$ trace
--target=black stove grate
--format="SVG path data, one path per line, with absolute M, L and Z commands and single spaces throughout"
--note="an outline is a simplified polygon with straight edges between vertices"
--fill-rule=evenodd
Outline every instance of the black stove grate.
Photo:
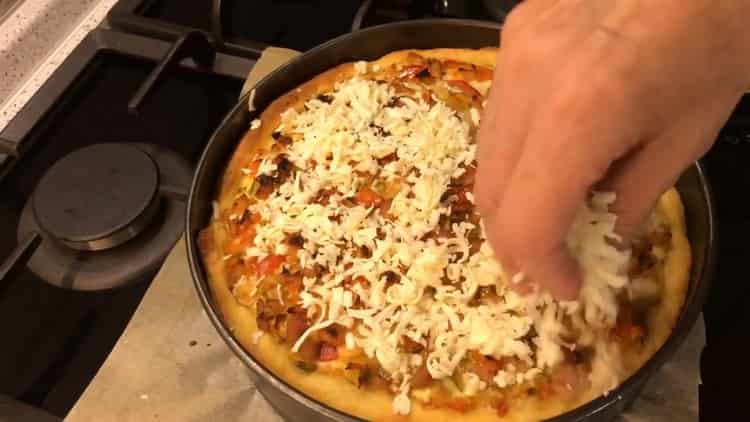
M 0 135 L 3 141 L 0 145 L 18 156 L 0 168 L 0 261 L 4 260 L 16 245 L 16 233 L 22 209 L 45 171 L 64 155 L 84 146 L 105 142 L 154 144 L 174 151 L 194 164 L 213 131 L 237 100 L 243 81 L 253 62 L 248 60 L 217 55 L 213 72 L 203 72 L 182 66 L 169 72 L 152 91 L 136 115 L 128 112 L 127 103 L 169 47 L 169 43 L 103 30 L 99 30 L 89 35 Z M 23 268 L 0 283 L 0 395 L 5 394 L 64 417 L 105 359 L 132 315 L 156 271 L 151 271 L 126 288 L 95 292 L 85 292 L 56 288 L 41 280 L 27 269 Z M 186 182 L 180 189 L 186 192 L 188 187 Z
M 190 0 L 190 7 L 186 7 L 185 2 L 177 0 L 148 0 L 141 1 L 137 8 L 142 16 L 153 19 L 166 21 L 174 24 L 196 29 L 201 29 L 207 31 L 211 30 L 212 0 Z
M 484 20 L 498 20 L 494 4 L 477 0 L 256 0 L 251 1 L 235 0 L 191 0 L 191 7 L 185 7 L 182 0 L 120 0 L 109 13 L 108 22 L 115 28 L 168 40 L 174 40 L 189 30 L 200 30 L 211 36 L 222 52 L 254 57 L 268 45 L 305 51 L 352 30 L 401 20 L 437 17 L 466 18 Z

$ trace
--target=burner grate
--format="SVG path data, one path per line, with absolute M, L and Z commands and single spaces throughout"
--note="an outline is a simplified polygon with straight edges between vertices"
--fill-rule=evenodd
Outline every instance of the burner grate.
M 14 119 L 0 133 L 0 234 L 0 261 L 6 260 L 14 250 L 37 250 L 30 256 L 29 267 L 19 266 L 4 277 L 7 267 L 0 266 L 0 336 L 4 339 L 0 352 L 0 394 L 16 398 L 64 417 L 95 374 L 126 326 L 156 271 L 165 251 L 173 245 L 182 231 L 185 199 L 192 167 L 212 133 L 228 110 L 235 105 L 244 79 L 254 63 L 247 59 L 217 54 L 210 69 L 199 69 L 189 60 L 172 70 L 155 85 L 136 115 L 128 111 L 128 102 L 170 48 L 167 42 L 101 29 L 92 32 L 61 65 Z M 159 164 L 159 207 L 153 225 L 121 246 L 99 252 L 67 251 L 77 259 L 78 272 L 74 273 L 63 265 L 60 272 L 53 271 L 59 263 L 53 260 L 36 266 L 37 254 L 48 253 L 53 244 L 40 229 L 35 237 L 19 236 L 29 244 L 18 243 L 15 235 L 21 230 L 22 210 L 26 207 L 25 218 L 33 217 L 31 196 L 40 184 L 43 174 L 63 157 L 73 152 L 100 143 L 135 144 Z M 145 259 L 134 266 L 110 261 L 109 268 L 93 268 L 93 260 L 80 257 L 112 253 L 126 247 L 138 250 L 137 243 L 157 235 L 150 228 L 164 221 L 171 221 L 170 235 L 155 244 L 161 245 L 159 250 L 141 248 Z M 117 280 L 131 283 L 121 288 L 86 292 L 56 287 L 48 282 L 66 273 L 67 284 L 74 286 L 86 279 L 91 288 L 113 287 Z M 102 232 L 101 227 L 82 227 L 89 235 Z M 183 170 L 163 169 L 165 161 Z M 107 271 L 118 273 L 107 278 Z

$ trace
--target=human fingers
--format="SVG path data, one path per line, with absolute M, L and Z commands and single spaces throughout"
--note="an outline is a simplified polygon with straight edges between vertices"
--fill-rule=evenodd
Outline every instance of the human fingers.
M 531 111 L 532 102 L 527 92 L 514 88 L 504 81 L 514 80 L 517 85 L 523 86 L 525 81 L 522 77 L 500 74 L 504 70 L 500 68 L 496 73 L 495 78 L 484 112 L 478 136 L 478 159 L 477 177 L 474 192 L 477 202 L 477 206 L 481 214 L 490 216 L 502 197 L 511 174 L 517 162 L 526 134 Z
M 610 210 L 617 215 L 616 231 L 626 242 L 638 233 L 644 221 L 652 211 L 661 194 L 674 184 L 683 170 L 699 158 L 708 150 L 715 140 L 722 124 L 727 118 L 736 102 L 733 98 L 723 99 L 719 98 L 707 107 L 702 107 L 692 115 L 678 121 L 670 128 L 662 132 L 654 139 L 644 144 L 614 164 L 598 187 L 602 190 L 614 192 L 618 195 Z
M 487 234 L 503 264 L 512 271 L 521 271 L 562 300 L 576 298 L 580 281 L 577 265 L 570 256 L 565 245 L 565 239 L 571 223 L 594 183 L 605 175 L 610 164 L 634 146 L 634 135 L 622 127 L 614 113 L 598 119 L 591 118 L 593 110 L 600 106 L 593 96 L 581 91 L 567 95 L 563 92 L 551 101 L 535 120 L 500 205 L 492 216 L 486 220 Z

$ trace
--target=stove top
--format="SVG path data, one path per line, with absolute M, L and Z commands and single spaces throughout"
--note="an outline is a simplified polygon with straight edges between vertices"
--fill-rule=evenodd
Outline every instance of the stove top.
M 120 0 L 107 17 L 112 29 L 97 29 L 88 36 L 0 134 L 0 262 L 0 397 L 5 394 L 63 418 L 101 365 L 132 315 L 165 255 L 181 233 L 186 194 L 192 168 L 214 129 L 236 101 L 245 77 L 262 50 L 269 45 L 305 50 L 349 31 L 386 22 L 436 16 L 499 20 L 513 0 L 460 1 L 456 0 L 276 0 L 238 1 Z M 701 413 L 708 416 L 726 414 L 727 395 L 744 390 L 744 376 L 728 376 L 750 366 L 740 364 L 750 350 L 746 328 L 750 322 L 750 285 L 744 282 L 744 264 L 750 261 L 750 251 L 744 238 L 750 229 L 750 203 L 743 197 L 750 184 L 750 100 L 744 98 L 704 161 L 716 197 L 720 248 L 716 279 L 705 311 L 708 345 L 702 357 Z M 164 56 L 183 57 L 173 43 L 200 44 L 201 38 L 182 39 L 192 29 L 206 35 L 219 54 L 205 51 L 209 43 L 197 46 L 204 54 L 175 66 L 156 66 Z M 99 176 L 89 182 L 79 167 L 97 168 Z M 163 77 L 155 77 L 154 69 L 167 69 Z M 142 88 L 147 80 L 152 85 L 146 97 Z
M 188 9 L 181 0 L 120 0 L 110 13 L 107 20 L 113 27 L 141 34 L 169 40 L 175 39 L 187 30 L 200 30 L 211 36 L 215 43 L 221 51 L 252 57 L 268 45 L 304 51 L 350 31 L 375 25 L 409 19 L 441 17 L 499 20 L 515 1 L 511 0 L 375 0 L 257 0 L 251 1 L 229 0 L 194 0 Z
M 6 156 L 0 167 L 0 262 L 6 259 L 17 245 L 34 244 L 27 265 L 0 279 L 0 336 L 4 341 L 0 353 L 0 392 L 63 417 L 92 378 L 122 332 L 163 259 L 182 233 L 187 190 L 192 176 L 192 168 L 215 127 L 234 104 L 253 61 L 217 54 L 211 72 L 183 66 L 173 70 L 153 89 L 136 114 L 128 111 L 128 102 L 170 47 L 169 43 L 106 30 L 98 30 L 90 34 L 1 134 L 3 148 L 17 157 Z

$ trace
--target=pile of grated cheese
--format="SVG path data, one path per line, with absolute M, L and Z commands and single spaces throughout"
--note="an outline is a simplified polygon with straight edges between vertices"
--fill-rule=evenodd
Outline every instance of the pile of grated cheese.
M 304 278 L 301 304 L 316 320 L 294 345 L 295 352 L 311 333 L 336 323 L 349 328 L 345 344 L 348 349 L 358 348 L 378 362 L 394 383 L 393 412 L 406 415 L 411 409 L 410 382 L 415 369 L 423 364 L 423 353 L 408 353 L 398 346 L 403 335 L 425 346 L 427 372 L 438 381 L 450 377 L 469 350 L 497 358 L 511 357 L 524 361 L 529 369 L 522 371 L 510 366 L 498 372 L 494 382 L 500 388 L 527 381 L 563 360 L 563 347 L 595 347 L 592 380 L 608 389 L 616 386 L 620 376 L 617 353 L 597 336 L 597 330 L 613 326 L 617 315 L 616 294 L 629 280 L 620 274 L 629 259 L 629 251 L 616 250 L 606 239 L 614 237 L 615 216 L 606 211 L 614 196 L 601 194 L 582 207 L 567 243 L 580 262 L 584 276 L 580 301 L 559 303 L 543 292 L 521 297 L 509 288 L 511 280 L 496 260 L 480 226 L 482 245 L 478 252 L 470 255 L 468 233 L 477 228 L 469 222 L 453 224 L 451 237 L 423 240 L 438 224 L 441 216 L 451 214 L 450 204 L 440 200 L 451 181 L 475 163 L 476 147 L 474 136 L 480 112 L 472 108 L 467 119 L 434 96 L 431 105 L 420 99 L 400 97 L 400 107 L 386 107 L 397 94 L 391 85 L 356 76 L 336 85 L 328 100 L 310 99 L 302 110 L 287 109 L 277 130 L 294 138 L 285 155 L 299 170 L 266 199 L 251 205 L 251 212 L 261 215 L 253 245 L 246 250 L 245 258 L 287 253 L 286 236 L 299 232 L 305 240 L 297 255 L 303 268 L 318 264 L 327 270 L 318 278 Z M 342 201 L 355 195 L 363 183 L 357 172 L 375 173 L 380 180 L 401 184 L 401 189 L 393 199 L 388 218 L 363 206 L 343 206 Z M 463 373 L 463 394 L 471 395 L 490 387 L 474 373 Z M 490 304 L 468 305 L 480 287 L 493 287 L 501 300 Z M 569 328 L 561 322 L 566 315 L 580 334 L 574 345 L 562 340 Z M 326 205 L 312 202 L 321 190 L 334 190 Z M 258 173 L 271 175 L 277 170 L 269 157 L 261 165 Z M 368 289 L 357 283 L 346 289 L 344 280 L 363 276 L 369 283 Z M 385 272 L 398 273 L 400 282 L 387 287 Z M 359 258 L 355 251 L 363 245 L 373 253 L 369 258 Z M 395 153 L 398 159 L 380 167 L 377 160 Z

